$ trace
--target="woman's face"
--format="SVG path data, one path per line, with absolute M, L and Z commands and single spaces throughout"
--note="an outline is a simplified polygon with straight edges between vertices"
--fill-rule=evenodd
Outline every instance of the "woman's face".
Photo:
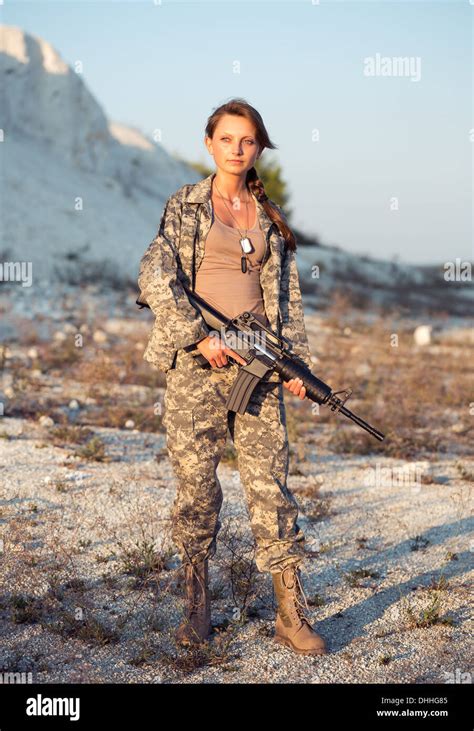
M 216 127 L 212 138 L 205 137 L 206 145 L 215 162 L 216 166 L 225 172 L 242 176 L 252 167 L 259 156 L 259 148 L 255 134 L 255 128 L 252 122 L 244 117 L 228 114 L 221 117 Z

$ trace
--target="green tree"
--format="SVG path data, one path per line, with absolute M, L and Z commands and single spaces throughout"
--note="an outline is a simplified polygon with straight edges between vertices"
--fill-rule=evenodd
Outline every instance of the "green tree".
M 282 177 L 282 170 L 281 166 L 276 159 L 271 159 L 267 161 L 261 159 L 255 165 L 257 172 L 265 187 L 265 190 L 270 199 L 280 206 L 281 206 L 289 220 L 293 211 L 288 207 L 289 197 L 286 183 Z

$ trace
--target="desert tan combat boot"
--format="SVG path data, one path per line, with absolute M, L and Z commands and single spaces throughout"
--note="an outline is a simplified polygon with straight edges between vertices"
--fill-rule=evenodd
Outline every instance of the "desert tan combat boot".
M 286 567 L 283 571 L 272 574 L 275 593 L 278 603 L 274 640 L 290 648 L 295 652 L 299 654 L 319 655 L 327 652 L 324 640 L 313 629 L 309 621 L 304 614 L 304 608 L 309 609 L 306 598 L 301 584 L 299 568 L 294 564 Z M 300 601 L 304 598 L 304 604 Z
M 211 631 L 210 598 L 208 575 L 208 559 L 194 564 L 186 563 L 184 567 L 185 571 L 185 593 L 186 597 L 185 616 L 175 634 L 176 641 L 182 645 L 198 644 L 208 639 Z

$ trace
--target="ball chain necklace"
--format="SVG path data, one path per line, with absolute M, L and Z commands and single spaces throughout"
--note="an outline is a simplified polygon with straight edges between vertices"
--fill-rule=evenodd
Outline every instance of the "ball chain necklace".
M 244 275 L 247 271 L 247 258 L 246 254 L 250 253 L 253 247 L 250 240 L 247 235 L 248 231 L 249 222 L 248 215 L 248 201 L 244 201 L 247 206 L 247 228 L 245 231 L 245 235 L 241 232 L 239 226 L 239 222 L 235 218 L 227 205 L 225 199 L 220 192 L 216 184 L 214 183 L 218 192 L 230 214 L 234 220 L 237 224 L 237 230 L 239 231 L 240 237 L 239 241 L 243 252 L 244 252 L 241 258 L 241 270 Z

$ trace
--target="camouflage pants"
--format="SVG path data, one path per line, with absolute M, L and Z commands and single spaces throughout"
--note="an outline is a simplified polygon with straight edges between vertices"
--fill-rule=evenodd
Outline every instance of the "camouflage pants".
M 177 482 L 177 492 L 172 512 L 172 537 L 183 563 L 213 557 L 216 551 L 216 539 L 221 525 L 219 514 L 223 499 L 222 489 L 216 471 L 225 447 L 228 429 L 237 453 L 240 477 L 243 485 L 256 548 L 255 560 L 259 571 L 280 571 L 292 563 L 301 564 L 304 554 L 305 535 L 297 524 L 298 504 L 286 485 L 289 462 L 289 449 L 282 383 L 264 380 L 257 386 L 243 415 L 227 410 L 225 404 L 239 366 L 230 362 L 221 368 L 203 369 L 188 352 L 179 349 L 175 367 L 166 372 L 165 412 L 163 417 L 168 453 Z

